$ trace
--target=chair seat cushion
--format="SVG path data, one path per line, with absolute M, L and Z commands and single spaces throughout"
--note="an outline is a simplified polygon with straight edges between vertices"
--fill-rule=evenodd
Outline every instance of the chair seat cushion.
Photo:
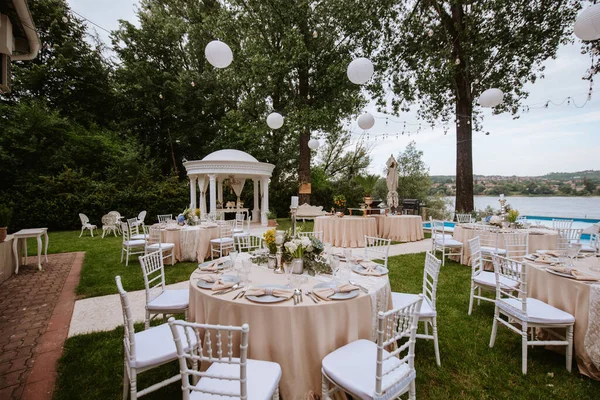
M 177 359 L 177 353 L 172 333 L 168 324 L 164 324 L 139 332 L 135 333 L 136 355 L 136 359 L 131 362 L 131 367 L 140 368 L 159 365 L 169 361 Z M 177 326 L 180 336 L 185 338 L 185 333 L 182 326 Z M 195 336 L 193 333 L 189 336 L 192 338 L 192 345 L 196 344 Z M 185 348 L 188 349 L 187 341 L 184 341 Z
M 123 244 L 128 247 L 143 246 L 146 244 L 145 240 L 130 240 L 128 241 L 124 241 Z
M 244 229 L 242 228 L 234 228 L 231 230 L 235 233 L 239 233 L 244 231 Z
M 481 252 L 483 253 L 500 254 L 506 254 L 506 250 L 504 249 L 499 248 L 497 249 L 493 247 L 482 246 L 481 248 Z
M 592 246 L 588 245 L 582 245 L 581 250 L 583 252 L 596 252 L 596 248 Z
M 214 239 L 211 239 L 210 242 L 213 243 L 218 244 L 222 244 L 233 243 L 233 238 L 218 238 Z
M 441 242 L 442 238 L 446 240 L 453 239 L 453 236 L 450 234 L 446 234 L 436 233 L 433 238 L 434 240 L 438 240 L 438 238 Z
M 477 285 L 491 287 L 495 287 L 496 283 L 495 272 L 481 271 L 479 274 L 473 277 L 473 280 Z M 519 282 L 517 282 L 501 276 L 500 279 L 501 285 L 507 288 L 515 288 L 519 286 Z
M 368 340 L 362 339 L 350 343 L 328 354 L 322 361 L 322 368 L 326 375 L 338 385 L 362 399 L 375 399 L 377 344 Z M 383 362 L 383 371 L 393 371 L 383 377 L 382 388 L 389 388 L 384 394 L 383 398 L 392 398 L 403 392 L 416 375 L 415 371 L 410 369 L 406 363 L 401 363 L 397 357 L 392 357 Z M 388 356 L 388 352 L 384 350 L 384 358 Z
M 463 243 L 454 239 L 444 239 L 446 240 L 439 239 L 435 239 L 435 244 L 439 246 L 450 247 L 462 247 Z
M 402 308 L 418 299 L 418 294 L 411 294 L 392 292 L 393 309 L 397 309 Z M 436 317 L 436 312 L 433 308 L 429 300 L 424 296 L 420 312 L 420 317 Z
M 246 237 L 251 235 L 247 232 L 240 232 L 238 233 L 234 233 L 233 236 L 235 238 Z
M 278 387 L 282 372 L 279 364 L 272 362 L 247 359 L 247 400 L 270 400 L 275 391 Z M 239 381 L 233 381 L 229 380 L 208 378 L 205 377 L 200 379 L 196 386 L 199 389 L 234 394 L 240 397 L 240 386 Z M 229 364 L 214 362 L 206 372 L 213 375 L 239 378 L 240 374 L 240 366 L 236 364 Z M 215 400 L 232 399 L 232 397 L 226 397 L 193 391 L 190 395 L 190 399 L 199 400 Z
M 527 322 L 552 325 L 553 324 L 567 324 L 574 323 L 575 321 L 574 317 L 570 314 L 537 299 L 531 298 L 527 298 L 527 314 L 525 319 Z M 499 308 L 510 314 L 523 318 L 521 310 L 521 302 L 516 299 L 510 299 L 506 298 L 496 302 Z
M 134 235 L 130 238 L 133 240 L 147 240 L 149 235 L 145 234 L 136 234 L 138 235 Z
M 147 245 L 146 248 L 150 250 L 157 250 L 161 249 L 164 250 L 168 250 L 173 249 L 175 245 L 172 243 L 155 243 L 153 244 Z
M 182 310 L 186 309 L 189 305 L 189 289 L 181 289 L 179 290 L 165 290 L 165 291 L 146 305 L 149 310 Z

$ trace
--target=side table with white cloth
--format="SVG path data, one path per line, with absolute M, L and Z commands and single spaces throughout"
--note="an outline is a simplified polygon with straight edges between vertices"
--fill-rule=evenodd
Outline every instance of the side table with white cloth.
M 375 217 L 368 217 L 346 216 L 342 217 L 332 216 L 324 216 L 315 218 L 314 227 L 314 231 L 319 231 L 323 232 L 323 243 L 330 243 L 334 246 L 339 247 L 352 247 L 350 248 L 364 247 L 364 236 L 377 237 L 377 223 Z
M 243 297 L 233 300 L 240 290 L 215 296 L 210 289 L 200 289 L 197 284 L 202 274 L 198 269 L 190 277 L 190 303 L 189 320 L 211 324 L 239 326 L 247 322 L 250 326 L 249 341 L 249 358 L 280 363 L 283 373 L 280 383 L 281 396 L 286 399 L 306 398 L 312 395 L 321 395 L 321 362 L 326 355 L 346 344 L 358 339 L 374 340 L 373 321 L 379 311 L 387 311 L 391 306 L 391 291 L 388 277 L 364 276 L 352 273 L 351 279 L 368 290 L 368 294 L 359 290 L 358 296 L 344 300 L 335 300 L 315 302 L 305 294 L 298 306 L 290 299 L 274 303 L 256 303 Z M 285 285 L 287 277 L 263 266 L 253 265 L 249 276 L 251 289 L 264 285 Z M 317 284 L 330 281 L 330 277 L 301 275 L 307 281 L 299 286 L 303 291 L 310 290 Z M 235 265 L 240 266 L 242 261 L 250 257 L 246 252 L 238 255 Z M 224 273 L 234 275 L 235 271 Z
M 24 241 L 23 251 L 24 251 L 25 264 L 27 264 L 27 238 L 36 238 L 37 244 L 38 269 L 42 271 L 41 259 L 42 243 L 42 235 L 44 238 L 45 246 L 44 248 L 45 262 L 48 262 L 47 254 L 48 242 L 48 236 L 47 232 L 48 228 L 34 228 L 30 229 L 23 229 L 13 234 L 13 251 L 15 259 L 16 268 L 14 273 L 18 275 L 20 260 L 21 262 L 18 250 L 18 243 L 20 239 Z
M 567 278 L 547 271 L 549 265 L 535 262 L 527 262 L 527 281 L 529 297 L 535 298 L 575 316 L 574 337 L 574 354 L 580 373 L 596 380 L 600 380 L 600 281 L 587 281 Z M 574 265 L 575 269 L 588 275 L 596 276 L 600 280 L 600 272 L 590 270 L 590 266 L 600 268 L 600 258 L 591 256 L 575 260 Z
M 424 239 L 423 224 L 422 217 L 418 215 L 374 215 L 377 221 L 377 227 L 378 237 L 401 242 L 412 242 L 422 240 Z
M 186 261 L 192 261 L 203 262 L 205 258 L 210 257 L 210 240 L 218 237 L 218 231 L 216 224 L 203 226 L 189 226 L 167 225 L 166 229 L 161 229 L 162 241 L 166 243 L 172 243 L 175 245 L 174 249 L 175 259 L 177 262 Z

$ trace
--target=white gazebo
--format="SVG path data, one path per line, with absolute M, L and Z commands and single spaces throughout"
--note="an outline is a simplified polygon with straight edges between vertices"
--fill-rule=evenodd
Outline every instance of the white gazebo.
M 242 151 L 231 149 L 226 149 L 214 152 L 208 155 L 201 160 L 189 161 L 183 164 L 190 179 L 190 208 L 197 208 L 197 198 L 196 185 L 198 185 L 200 196 L 200 209 L 202 213 L 206 213 L 206 193 L 210 188 L 210 212 L 216 212 L 216 206 L 217 200 L 223 204 L 223 182 L 228 179 L 239 201 L 246 179 L 252 179 L 254 183 L 254 208 L 252 212 L 252 221 L 258 221 L 260 215 L 261 224 L 267 226 L 267 214 L 269 210 L 268 194 L 269 182 L 275 165 L 261 162 L 249 154 Z M 262 199 L 262 203 L 259 208 L 259 195 Z

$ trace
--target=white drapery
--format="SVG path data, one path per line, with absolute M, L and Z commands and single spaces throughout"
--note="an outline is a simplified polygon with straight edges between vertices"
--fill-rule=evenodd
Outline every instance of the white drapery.
M 387 199 L 388 206 L 391 208 L 397 208 L 399 204 L 399 200 L 397 191 L 398 181 L 398 172 L 397 170 L 398 164 L 392 154 L 387 161 L 386 165 L 388 169 L 387 173 L 386 182 L 388 190 Z
M 207 177 L 203 175 L 198 178 L 198 183 L 200 191 L 200 205 L 201 215 L 202 215 L 206 214 L 207 210 L 206 209 L 206 193 L 208 189 L 209 183 L 209 179 L 207 179 Z

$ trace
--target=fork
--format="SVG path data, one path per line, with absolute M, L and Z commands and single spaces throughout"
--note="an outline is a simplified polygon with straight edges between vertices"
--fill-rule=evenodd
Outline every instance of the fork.
M 233 299 L 234 300 L 238 299 L 239 298 L 243 298 L 245 296 L 246 292 L 248 289 L 246 286 L 244 289 L 237 294 L 236 295 Z
M 313 299 L 313 301 L 318 302 L 322 301 L 314 294 L 314 292 L 313 294 L 311 290 L 307 290 L 307 295 Z
M 366 293 L 369 293 L 368 289 L 352 280 L 349 280 L 349 283 L 352 285 L 356 286 L 361 290 Z
M 317 301 L 310 295 L 308 290 L 305 290 L 305 292 L 306 296 L 310 298 L 316 305 L 317 303 Z

